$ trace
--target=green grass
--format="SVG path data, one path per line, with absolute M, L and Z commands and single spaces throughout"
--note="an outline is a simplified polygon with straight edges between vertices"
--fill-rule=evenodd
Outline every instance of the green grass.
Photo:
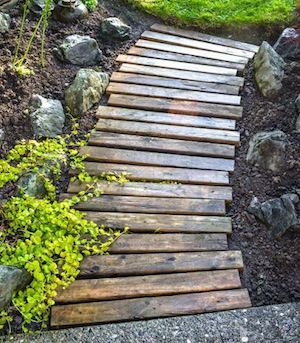
M 205 27 L 214 27 L 240 25 L 263 25 L 283 24 L 292 19 L 295 6 L 295 0 L 126 0 L 132 4 L 164 19 L 168 19 L 187 24 Z

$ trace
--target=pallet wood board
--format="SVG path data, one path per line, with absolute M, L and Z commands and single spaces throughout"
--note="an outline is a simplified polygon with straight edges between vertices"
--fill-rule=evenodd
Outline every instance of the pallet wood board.
M 167 60 L 172 60 L 176 61 L 189 63 L 209 65 L 228 68 L 235 69 L 239 71 L 243 71 L 246 65 L 239 63 L 229 62 L 216 60 L 207 58 L 189 55 L 179 53 L 175 52 L 162 51 L 153 49 L 141 48 L 134 46 L 128 50 L 127 54 L 145 57 L 162 59 Z
M 80 148 L 81 153 L 88 156 L 87 161 L 116 163 L 122 163 L 144 165 L 188 168 L 225 171 L 234 171 L 234 160 L 224 159 L 220 158 L 206 157 L 192 156 L 173 154 L 138 151 L 133 150 L 117 149 L 100 147 L 90 146 Z
M 238 146 L 240 142 L 240 135 L 238 131 L 221 130 L 201 128 L 194 128 L 172 125 L 162 124 L 142 123 L 138 122 L 106 119 L 99 119 L 96 125 L 96 130 L 104 132 L 124 133 L 133 135 L 155 137 L 184 140 L 184 141 L 207 142 L 229 144 Z M 90 142 L 95 141 L 95 135 L 94 135 Z M 150 144 L 150 137 L 149 142 Z
M 139 233 L 159 233 L 226 233 L 230 234 L 232 231 L 232 225 L 231 218 L 227 217 L 219 216 L 179 215 L 158 214 L 132 213 L 104 212 L 100 212 L 86 211 L 86 219 L 90 220 L 99 225 L 103 224 L 110 228 L 123 229 L 125 226 L 129 228 L 130 232 Z
M 134 298 L 158 296 L 183 294 L 221 290 L 240 288 L 241 286 L 238 270 L 220 270 L 216 271 L 208 271 L 179 273 L 156 275 L 138 276 L 111 278 L 107 278 L 88 280 L 77 280 L 70 285 L 67 289 L 61 290 L 55 300 L 56 303 L 65 304 L 71 303 L 99 301 Z
M 166 181 L 171 182 L 178 182 L 184 184 L 221 185 L 229 185 L 229 176 L 228 172 L 220 171 L 203 170 L 187 168 L 179 168 L 136 165 L 111 163 L 91 162 L 85 162 L 85 168 L 88 173 L 93 176 L 100 176 L 103 174 L 115 174 L 120 175 L 124 172 L 128 180 L 133 181 L 160 182 Z
M 188 115 L 159 112 L 147 111 L 136 109 L 125 108 L 108 106 L 99 106 L 96 115 L 98 119 L 103 118 L 110 119 L 114 119 L 143 122 L 150 123 L 166 124 L 182 126 L 205 128 L 219 129 L 230 130 L 235 130 L 236 126 L 235 120 L 220 118 L 216 118 L 197 116 L 188 116 Z
M 237 76 L 237 69 L 234 69 L 214 66 L 197 64 L 182 62 L 166 60 L 155 58 L 150 58 L 138 56 L 128 55 L 119 55 L 116 60 L 117 62 L 122 63 L 128 63 L 141 65 L 145 66 L 166 68 L 170 69 L 174 69 L 174 73 L 181 70 L 188 71 L 196 72 L 213 74 L 222 75 Z
M 88 211 L 111 212 L 147 213 L 165 214 L 208 215 L 225 215 L 225 204 L 224 200 L 208 199 L 173 198 L 171 202 L 169 198 L 125 196 L 104 195 L 100 197 L 95 197 L 89 200 L 80 203 L 74 206 L 77 209 Z M 70 199 L 72 195 L 63 192 L 60 199 Z
M 202 102 L 188 101 L 171 99 L 161 98 L 126 95 L 112 94 L 108 100 L 108 105 L 115 106 L 145 110 L 156 111 L 163 111 L 177 114 L 180 113 L 190 115 L 199 115 L 210 116 L 219 118 L 238 119 L 242 117 L 242 107 L 238 106 L 225 105 L 204 103 Z
M 106 90 L 108 94 L 114 94 L 112 93 L 144 96 L 153 97 L 174 99 L 196 101 L 220 104 L 240 105 L 241 101 L 241 97 L 240 96 L 224 94 L 209 93 L 207 92 L 180 90 L 171 88 L 159 87 L 144 85 L 129 84 L 114 82 L 110 82 L 110 83 Z
M 141 74 L 144 75 L 157 76 L 175 79 L 214 83 L 231 85 L 240 87 L 243 86 L 244 79 L 238 76 L 217 75 L 215 74 L 204 73 L 182 70 L 177 70 L 174 73 L 174 69 L 150 66 L 140 65 L 137 64 L 123 63 L 119 69 L 120 72 Z
M 136 254 L 120 255 L 113 255 L 91 256 L 86 257 L 81 264 L 80 269 L 80 278 L 115 277 L 126 276 L 149 275 L 168 273 L 191 272 L 206 270 L 236 269 L 243 270 L 243 263 L 242 256 L 240 251 L 212 251 L 214 252 L 174 253 Z
M 249 295 L 246 289 L 217 291 L 156 297 L 148 297 L 144 298 L 97 302 L 78 304 L 74 304 L 55 306 L 52 309 L 50 326 L 55 327 L 59 327 L 84 324 L 91 324 L 140 319 L 145 319 L 178 315 L 193 314 L 198 314 L 206 312 L 220 311 L 232 309 L 246 308 L 251 306 Z
M 111 81 L 119 83 L 132 84 L 163 87 L 168 88 L 186 90 L 199 91 L 211 93 L 214 93 L 238 95 L 239 93 L 239 87 L 235 86 L 215 83 L 202 82 L 186 80 L 167 78 L 156 76 L 151 76 L 135 74 L 118 72 L 114 72 L 111 77 Z
M 172 27 L 166 25 L 158 24 L 154 24 L 151 26 L 151 30 L 163 33 L 166 33 L 183 37 L 188 38 L 194 39 L 210 43 L 222 45 L 239 49 L 254 52 L 252 53 L 257 53 L 259 49 L 259 46 L 230 39 L 221 37 L 218 37 L 202 33 L 184 29 Z
M 167 184 L 139 182 L 128 182 L 124 184 L 120 184 L 117 182 L 98 181 L 93 185 L 97 189 L 102 190 L 104 195 L 120 195 L 146 197 L 159 197 L 201 199 L 213 199 L 231 201 L 232 199 L 232 187 L 216 186 L 209 186 L 205 185 L 201 186 L 195 185 Z M 82 183 L 80 181 L 70 182 L 68 189 L 68 193 L 77 193 L 81 191 L 88 190 L 90 184 Z
M 145 31 L 141 36 L 142 40 L 143 39 L 171 44 L 179 46 L 194 48 L 205 51 L 207 53 L 206 58 L 213 58 L 213 56 L 220 60 L 239 63 L 247 63 L 249 59 L 253 57 L 254 53 L 249 51 L 241 50 L 221 45 L 213 44 L 209 43 L 188 38 L 184 38 L 179 36 L 175 36 L 168 34 L 156 32 L 149 31 Z

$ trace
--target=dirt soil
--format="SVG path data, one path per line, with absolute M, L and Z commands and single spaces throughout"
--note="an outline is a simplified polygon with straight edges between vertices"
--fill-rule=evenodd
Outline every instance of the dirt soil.
M 243 275 L 243 285 L 249 289 L 253 305 L 263 305 L 296 301 L 300 300 L 300 280 L 299 276 L 300 256 L 300 234 L 292 231 L 277 239 L 271 239 L 269 230 L 245 211 L 254 195 L 263 201 L 300 188 L 300 135 L 294 132 L 296 117 L 294 102 L 300 89 L 299 71 L 289 65 L 285 78 L 283 89 L 275 99 L 263 99 L 257 90 L 253 80 L 253 70 L 251 65 L 246 74 L 246 82 L 243 94 L 244 115 L 238 126 L 241 133 L 241 147 L 237 150 L 236 169 L 231 180 L 234 191 L 234 200 L 229 210 L 234 222 L 234 228 L 230 243 L 232 249 L 242 249 L 245 268 Z M 0 149 L 0 158 L 4 156 L 19 139 L 33 137 L 27 109 L 32 94 L 39 94 L 64 101 L 64 91 L 74 78 L 79 67 L 63 64 L 56 60 L 52 54 L 53 48 L 58 46 L 67 35 L 74 34 L 90 35 L 97 40 L 104 56 L 102 64 L 103 70 L 110 73 L 118 68 L 115 58 L 133 45 L 143 31 L 159 20 L 129 8 L 118 1 L 104 0 L 99 8 L 83 21 L 70 25 L 50 21 L 46 44 L 46 60 L 47 66 L 44 70 L 39 67 L 39 47 L 35 44 L 31 52 L 30 65 L 35 69 L 35 75 L 25 79 L 18 78 L 7 67 L 12 58 L 19 26 L 20 17 L 18 8 L 12 11 L 12 29 L 0 38 L 0 126 L 5 132 L 5 140 Z M 279 175 L 258 169 L 247 164 L 245 160 L 250 137 L 258 131 L 280 129 L 288 135 L 291 144 L 287 156 L 285 171 Z M 99 23 L 108 16 L 117 16 L 131 26 L 133 31 L 131 40 L 125 42 L 105 41 L 99 36 Z M 83 135 L 95 125 L 95 107 L 80 119 L 80 129 Z M 27 39 L 33 28 L 33 22 L 29 21 L 26 32 Z M 9 186 L 3 195 L 0 191 L 0 198 L 6 196 L 11 190 Z M 20 317 L 16 316 L 15 327 L 18 331 Z M 68 122 L 64 130 L 68 131 Z M 106 102 L 105 97 L 102 102 Z

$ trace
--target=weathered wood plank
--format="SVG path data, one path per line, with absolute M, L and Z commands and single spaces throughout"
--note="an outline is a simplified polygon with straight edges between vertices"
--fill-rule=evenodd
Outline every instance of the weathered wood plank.
M 148 165 L 158 166 L 179 167 L 213 170 L 228 171 L 234 171 L 234 161 L 232 160 L 219 158 L 205 157 L 192 156 L 172 154 L 162 153 L 147 152 L 131 150 L 106 148 L 91 146 L 81 147 L 81 153 L 88 156 L 87 159 L 88 161 L 131 164 Z
M 83 280 L 77 280 L 64 290 L 60 289 L 55 299 L 56 302 L 62 304 L 97 301 L 123 299 L 157 296 L 183 294 L 240 288 L 241 284 L 238 270 L 229 270 L 206 271 L 143 276 L 138 276 L 110 278 Z
M 171 252 L 186 252 L 221 250 L 227 250 L 228 246 L 226 234 L 216 233 L 218 234 L 173 234 L 169 233 L 161 234 L 143 234 L 139 233 L 137 234 L 128 234 L 120 236 L 109 248 L 109 252 L 115 254 L 136 253 Z
M 122 55 L 122 54 L 117 57 L 116 61 L 120 63 L 126 63 L 137 64 L 146 66 L 161 67 L 165 68 L 174 69 L 174 74 L 178 70 L 182 70 L 196 72 L 213 74 L 234 76 L 237 75 L 237 69 L 226 68 L 206 65 L 197 64 L 181 62 L 175 61 L 165 60 L 154 58 L 150 58 L 138 56 L 130 55 Z
M 239 289 L 235 290 L 217 291 L 169 296 L 139 298 L 137 299 L 129 299 L 88 303 L 56 306 L 52 307 L 51 324 L 52 327 L 59 327 L 75 325 L 103 323 L 107 322 L 128 320 L 145 319 L 178 315 L 193 314 L 250 307 L 251 303 L 247 289 Z
M 228 172 L 194 169 L 148 166 L 144 166 L 124 164 L 85 162 L 85 166 L 86 170 L 90 175 L 99 176 L 103 174 L 112 173 L 120 174 L 124 173 L 126 174 L 126 178 L 132 181 L 150 181 L 157 182 L 164 181 L 179 182 L 185 184 L 196 184 L 219 185 L 229 185 L 229 179 Z
M 81 264 L 80 269 L 80 277 L 85 278 L 111 277 L 140 275 L 159 274 L 167 273 L 190 272 L 205 270 L 234 269 L 243 269 L 243 263 L 241 251 L 215 251 L 211 252 L 185 253 L 173 253 L 139 254 L 90 256 L 85 258 Z
M 225 215 L 225 202 L 221 200 L 174 198 L 170 202 L 170 198 L 165 198 L 126 196 L 103 195 L 103 196 L 93 198 L 75 205 L 76 209 L 91 211 L 108 212 L 118 212 L 141 213 L 173 214 L 210 215 Z M 60 199 L 68 199 L 72 197 L 72 194 L 63 193 Z
M 145 136 L 132 135 L 119 133 L 100 131 L 96 131 L 91 134 L 89 141 L 89 145 L 116 148 L 132 149 L 146 151 L 153 151 L 171 153 L 183 154 L 197 156 L 208 156 L 215 157 L 234 158 L 234 153 L 235 149 L 233 145 L 202 142 L 189 141 Z
M 153 97 L 173 99 L 185 100 L 207 102 L 215 104 L 219 104 L 240 105 L 241 101 L 241 97 L 234 95 L 220 94 L 187 90 L 183 90 L 171 88 L 159 87 L 143 85 L 129 84 L 120 83 L 114 82 L 110 82 L 106 90 L 107 94 L 114 94 L 112 93 Z
M 119 71 L 129 73 L 133 73 L 145 75 L 165 77 L 175 79 L 195 81 L 203 82 L 207 82 L 237 86 L 241 87 L 244 83 L 244 79 L 240 77 L 236 76 L 219 75 L 215 74 L 204 73 L 181 70 L 178 70 L 174 73 L 174 69 L 149 66 L 134 64 L 124 63 L 120 66 Z
M 124 229 L 124 227 L 129 227 L 131 232 L 137 232 L 135 233 L 145 232 L 154 233 L 152 232 L 169 233 L 232 233 L 232 225 L 230 217 L 212 216 L 173 215 L 163 214 L 126 213 L 110 212 L 98 212 L 88 211 L 86 214 L 86 219 L 90 220 L 99 225 L 105 225 L 108 227 L 119 229 Z
M 99 106 L 96 115 L 98 119 L 102 118 L 123 120 L 145 122 L 155 123 L 162 124 L 167 124 L 192 127 L 219 129 L 230 130 L 235 130 L 235 120 L 228 119 L 197 116 L 192 116 L 180 114 L 176 114 L 161 112 L 156 112 L 139 110 L 135 109 L 115 107 L 109 106 Z
M 219 54 L 219 59 L 238 63 L 245 63 L 249 59 L 254 57 L 254 53 L 250 51 L 242 50 L 222 45 L 208 43 L 206 42 L 188 38 L 157 32 L 146 31 L 140 36 L 144 39 L 166 43 L 171 44 L 178 46 L 184 46 L 204 50 L 208 52 L 207 58 L 209 58 L 209 54 L 211 51 Z
M 112 94 L 109 98 L 108 103 L 109 105 L 130 108 L 134 108 L 144 110 L 162 111 L 174 113 L 180 113 L 190 115 L 200 115 L 225 118 L 232 119 L 237 119 L 241 118 L 242 114 L 243 108 L 238 106 L 224 105 L 204 103 L 200 102 L 179 100 L 162 98 L 152 98 L 139 96 Z
M 194 199 L 218 199 L 228 201 L 232 200 L 232 187 L 201 185 L 203 186 L 193 185 L 170 184 L 154 183 L 128 182 L 124 184 L 120 184 L 116 182 L 99 181 L 93 185 L 98 189 L 102 190 L 104 195 L 120 195 L 146 197 L 193 198 Z M 68 193 L 77 193 L 81 191 L 89 189 L 89 184 L 82 183 L 78 181 L 76 182 L 70 182 L 68 189 Z
M 176 89 L 198 91 L 213 93 L 229 94 L 238 95 L 239 93 L 239 87 L 237 86 L 228 85 L 215 83 L 201 82 L 185 80 L 166 78 L 155 76 L 151 76 L 135 74 L 118 72 L 114 72 L 111 77 L 111 81 L 120 83 L 124 83 L 163 87 Z
M 211 65 L 221 67 L 236 69 L 240 71 L 243 71 L 245 67 L 245 64 L 230 62 L 222 61 L 201 57 L 177 53 L 175 52 L 161 51 L 153 49 L 141 48 L 135 46 L 130 48 L 127 54 L 140 56 L 152 58 L 157 58 L 167 60 L 172 60 L 182 62 L 192 63 L 196 64 Z
M 160 24 L 154 24 L 151 26 L 151 30 L 163 33 L 166 33 L 183 37 L 188 38 L 204 41 L 210 43 L 222 45 L 235 48 L 253 52 L 254 53 L 258 52 L 259 46 L 252 44 L 246 43 L 225 38 L 221 37 L 211 36 L 213 35 L 204 34 L 199 32 L 172 27 Z
M 143 123 L 139 122 L 105 119 L 99 119 L 96 125 L 96 130 L 106 132 L 110 132 L 145 136 L 165 138 L 179 139 L 187 141 L 207 142 L 239 145 L 240 141 L 240 135 L 238 131 L 220 130 L 201 128 L 191 128 L 189 127 L 161 124 Z M 90 140 L 93 142 L 94 138 Z M 150 137 L 149 142 L 150 144 Z

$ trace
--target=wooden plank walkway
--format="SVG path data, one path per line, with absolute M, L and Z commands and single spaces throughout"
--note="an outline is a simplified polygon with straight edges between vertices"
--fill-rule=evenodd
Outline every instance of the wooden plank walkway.
M 130 227 L 130 233 L 122 236 L 109 248 L 110 255 L 86 257 L 82 263 L 79 277 L 68 289 L 59 291 L 51 315 L 51 324 L 53 328 L 199 313 L 249 307 L 251 303 L 247 289 L 242 288 L 239 273 L 243 268 L 241 252 L 228 250 L 227 236 L 232 232 L 231 218 L 226 216 L 226 204 L 232 202 L 232 189 L 229 183 L 229 173 L 234 171 L 235 148 L 240 144 L 240 136 L 236 129 L 236 122 L 242 115 L 241 98 L 238 94 L 245 81 L 240 74 L 259 49 L 254 45 L 167 26 L 154 24 L 125 55 L 121 55 L 116 59 L 120 64 L 119 71 L 113 73 L 107 91 L 109 97 L 108 106 L 100 106 L 97 113 L 98 121 L 87 145 L 80 152 L 87 155 L 86 169 L 90 174 L 99 176 L 105 173 L 126 173 L 130 182 L 123 185 L 100 180 L 96 186 L 105 194 L 75 206 L 80 210 L 85 211 L 87 219 L 117 229 Z M 61 198 L 69 198 L 73 194 L 86 189 L 86 183 L 72 182 Z

